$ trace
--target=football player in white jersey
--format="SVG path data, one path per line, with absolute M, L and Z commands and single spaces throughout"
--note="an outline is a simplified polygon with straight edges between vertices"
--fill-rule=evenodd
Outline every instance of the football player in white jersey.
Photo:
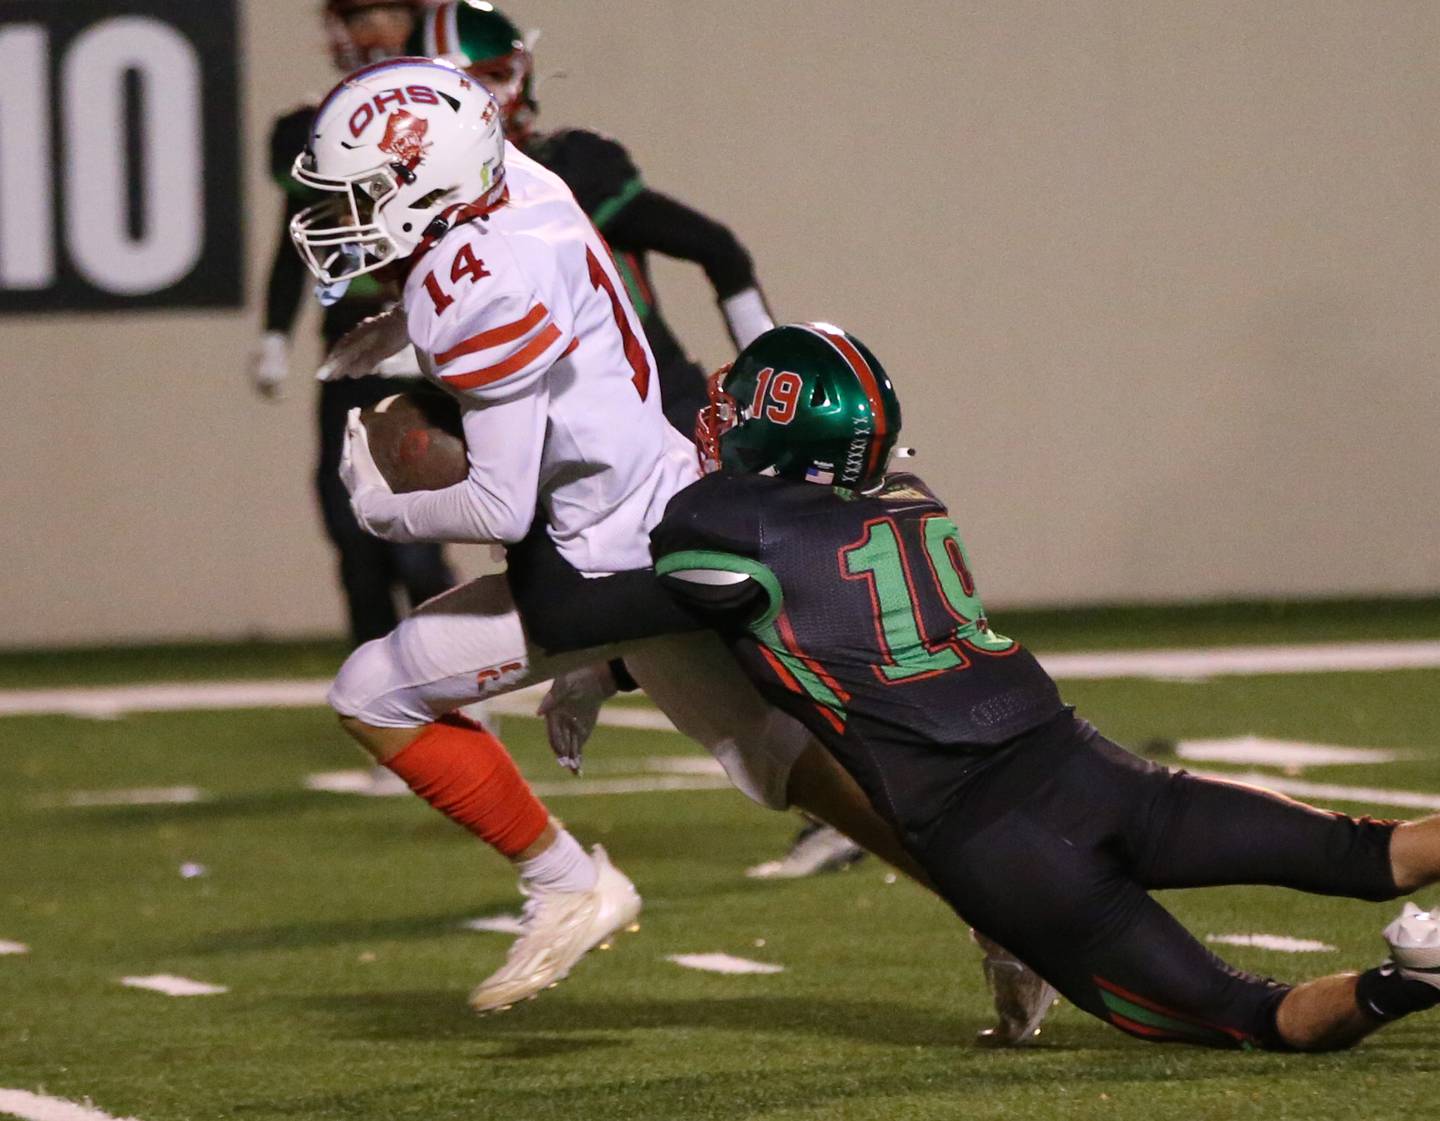
M 597 846 L 593 859 L 545 814 L 497 740 L 455 713 L 472 702 L 623 653 L 627 670 L 680 729 L 714 753 L 737 786 L 764 806 L 806 808 L 907 870 L 915 869 L 849 776 L 794 721 L 764 704 L 712 636 L 662 633 L 686 625 L 671 614 L 648 619 L 649 535 L 671 496 L 698 476 L 694 447 L 663 420 L 651 353 L 602 240 L 560 179 L 504 142 L 497 105 L 480 84 L 445 63 L 401 58 L 356 71 L 320 106 L 295 178 L 335 197 L 295 217 L 291 233 L 304 260 L 326 286 L 389 267 L 404 275 L 403 313 L 375 323 L 330 360 L 332 377 L 413 341 L 428 375 L 459 397 L 470 466 L 466 481 L 435 491 L 393 494 L 372 460 L 358 415 L 351 418 L 342 470 L 360 524 L 388 540 L 539 544 L 538 555 L 561 573 L 525 623 L 587 636 L 583 650 L 528 640 L 504 577 L 481 578 L 432 600 L 385 637 L 360 647 L 342 667 L 329 697 L 348 731 L 421 797 L 517 862 L 527 895 L 526 926 L 503 967 L 471 993 L 471 1007 L 484 1011 L 509 1005 L 563 978 L 582 955 L 635 917 L 639 897 Z M 656 586 L 653 604 L 670 602 Z

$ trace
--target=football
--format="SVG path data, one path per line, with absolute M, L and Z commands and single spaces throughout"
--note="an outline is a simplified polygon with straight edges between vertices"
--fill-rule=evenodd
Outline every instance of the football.
M 412 391 L 394 395 L 362 410 L 361 419 L 365 427 L 372 456 L 381 474 L 395 493 L 440 489 L 462 481 L 467 476 L 468 464 L 458 404 L 441 392 Z

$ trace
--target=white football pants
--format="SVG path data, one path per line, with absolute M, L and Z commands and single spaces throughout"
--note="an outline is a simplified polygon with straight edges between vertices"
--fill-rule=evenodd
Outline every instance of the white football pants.
M 768 705 L 745 677 L 721 641 L 709 632 L 665 636 L 551 656 L 529 646 L 503 574 L 482 576 L 426 602 L 387 635 L 356 648 L 341 668 L 327 698 L 336 712 L 374 726 L 390 728 L 421 727 L 461 707 L 549 679 L 568 670 L 621 656 L 638 684 L 682 733 L 702 744 L 722 765 L 733 784 L 753 800 L 774 810 L 787 808 L 786 789 L 792 765 L 812 739 L 797 721 Z

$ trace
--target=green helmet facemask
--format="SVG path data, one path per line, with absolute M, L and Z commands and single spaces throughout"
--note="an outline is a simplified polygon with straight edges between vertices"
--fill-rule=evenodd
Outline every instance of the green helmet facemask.
M 710 405 L 701 411 L 697 424 L 697 440 L 706 469 L 720 468 L 743 473 L 761 473 L 861 490 L 880 481 L 901 428 L 900 406 L 890 379 L 877 359 L 859 340 L 831 324 L 809 323 L 779 326 L 760 335 L 710 381 Z

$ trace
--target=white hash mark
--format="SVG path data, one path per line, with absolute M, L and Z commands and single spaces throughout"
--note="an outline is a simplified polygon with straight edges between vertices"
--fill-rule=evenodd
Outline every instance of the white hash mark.
M 667 955 L 667 960 L 686 968 L 725 974 L 775 974 L 783 971 L 785 967 L 775 964 L 765 963 L 716 952 L 712 953 Z
M 228 987 L 211 984 L 173 975 L 161 974 L 146 976 L 130 976 L 119 979 L 122 985 L 159 992 L 172 997 L 222 994 L 229 991 Z
M 116 1118 L 92 1106 L 79 1104 L 59 1098 L 18 1090 L 0 1088 L 0 1114 L 21 1118 L 25 1121 L 137 1121 L 133 1118 Z
M 465 929 L 480 932 L 487 932 L 518 935 L 525 933 L 526 928 L 518 914 L 498 914 L 493 916 L 479 917 L 463 921 L 460 925 Z
M 193 786 L 177 786 L 89 791 L 74 791 L 65 796 L 64 805 L 75 807 L 139 806 L 173 804 L 192 804 L 205 801 L 209 798 L 205 791 Z
M 1288 953 L 1302 953 L 1335 952 L 1337 947 L 1320 941 L 1287 936 L 1258 933 L 1244 934 L 1206 935 L 1206 941 L 1212 943 L 1254 947 Z

